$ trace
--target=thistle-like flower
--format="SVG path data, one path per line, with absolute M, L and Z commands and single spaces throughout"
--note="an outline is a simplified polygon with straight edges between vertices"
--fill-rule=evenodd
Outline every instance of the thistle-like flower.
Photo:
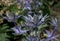
M 5 18 L 4 16 L 2 17 L 10 22 L 14 22 L 21 16 L 17 15 L 13 14 L 15 13 L 11 13 L 7 15 L 6 16 Z
M 25 2 L 25 4 L 23 9 L 25 10 L 26 9 L 31 10 L 31 5 L 30 5 L 32 0 L 27 0 L 23 1 Z
M 38 41 L 38 37 L 29 35 L 28 38 L 25 39 L 25 41 Z
M 56 17 L 54 20 L 52 17 L 51 25 L 55 27 L 57 27 L 58 26 Z
M 32 27 L 36 27 L 40 26 L 40 25 L 45 23 L 46 18 L 48 18 L 48 15 L 43 16 L 42 14 L 40 15 L 35 15 L 35 14 L 32 16 L 28 14 L 28 16 L 23 16 L 25 21 L 26 21 L 26 26 Z
M 27 3 L 24 7 L 23 9 L 26 10 L 26 9 L 31 10 L 31 6 Z
M 60 41 L 56 38 L 59 37 L 60 35 L 55 35 L 52 30 L 52 32 L 46 30 L 47 36 L 46 41 L 50 41 L 51 39 L 51 41 L 53 40 Z
M 12 34 L 15 34 L 20 35 L 25 33 L 29 30 L 24 30 L 20 29 L 23 27 L 19 26 L 15 26 L 17 27 L 11 28 L 15 33 Z

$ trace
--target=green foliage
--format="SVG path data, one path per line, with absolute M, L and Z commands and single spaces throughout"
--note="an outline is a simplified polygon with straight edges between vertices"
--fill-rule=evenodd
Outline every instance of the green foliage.
M 42 30 L 43 28 L 43 30 L 49 25 L 45 24 L 40 26 L 39 25 L 38 30 Z
M 54 7 L 60 9 L 60 1 L 55 5 L 54 6 Z
M 10 27 L 6 24 L 2 25 L 0 27 L 0 32 L 2 33 L 7 31 L 7 27 L 8 28 Z
M 0 41 L 10 41 L 6 38 L 9 37 L 6 33 L 5 33 L 0 33 Z
M 8 30 L 9 26 L 6 24 L 2 25 L 0 25 L 0 41 L 9 41 L 8 37 L 9 37 L 6 32 L 8 32 Z

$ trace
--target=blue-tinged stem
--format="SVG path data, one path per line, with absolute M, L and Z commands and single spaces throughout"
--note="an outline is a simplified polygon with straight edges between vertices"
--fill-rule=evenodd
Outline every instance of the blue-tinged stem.
M 32 36 L 30 34 L 30 41 L 32 41 Z
M 35 30 L 35 34 L 37 37 L 37 34 L 38 28 L 36 23 Z

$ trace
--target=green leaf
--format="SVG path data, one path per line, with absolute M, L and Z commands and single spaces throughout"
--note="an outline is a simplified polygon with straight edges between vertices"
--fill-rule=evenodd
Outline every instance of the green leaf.
M 45 25 L 41 25 L 38 27 L 38 31 L 39 30 L 43 29 L 49 25 L 46 24 Z
M 6 38 L 9 37 L 6 33 L 5 33 L 0 33 L 0 41 L 10 41 Z
M 7 30 L 9 26 L 6 24 L 2 24 L 4 25 L 0 26 L 0 32 L 2 33 L 7 31 L 5 30 Z

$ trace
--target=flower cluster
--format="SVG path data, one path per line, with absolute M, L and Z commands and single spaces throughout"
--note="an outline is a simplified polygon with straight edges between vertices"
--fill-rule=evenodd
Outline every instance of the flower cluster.
M 46 30 L 47 36 L 47 37 L 46 41 L 51 41 L 49 40 L 53 41 L 52 40 L 60 41 L 56 38 L 60 36 L 60 34 L 58 35 L 56 35 L 54 34 L 58 28 L 57 19 L 55 18 L 54 20 L 52 17 L 52 20 L 50 24 L 53 26 L 54 26 L 54 30 L 51 32 Z
M 50 31 L 49 31 L 45 29 L 45 32 L 46 32 L 47 36 L 45 39 L 43 38 L 42 40 L 41 38 L 40 35 L 42 35 L 40 34 L 41 31 L 38 30 L 39 29 L 39 26 L 46 24 L 47 20 L 49 17 L 48 14 L 45 15 L 43 15 L 43 13 L 40 12 L 41 10 L 38 10 L 38 12 L 40 12 L 40 14 L 34 14 L 32 15 L 30 13 L 32 13 L 31 9 L 32 10 L 32 8 L 35 9 L 36 8 L 37 11 L 37 8 L 39 8 L 43 4 L 40 2 L 39 1 L 36 1 L 34 0 L 32 1 L 32 0 L 21 0 L 21 2 L 23 2 L 24 3 L 23 10 L 30 10 L 28 11 L 27 16 L 23 15 L 23 16 L 22 15 L 16 15 L 14 13 L 8 14 L 6 17 L 2 17 L 10 22 L 10 21 L 15 23 L 15 27 L 11 28 L 15 33 L 12 33 L 16 35 L 23 35 L 23 34 L 28 34 L 25 38 L 24 41 L 50 41 L 51 40 L 52 41 L 54 39 L 58 41 L 57 37 L 60 35 L 56 35 L 54 34 L 57 29 L 55 29 L 56 28 L 59 26 L 57 25 L 57 19 L 56 18 L 55 19 L 52 18 L 52 21 L 51 22 L 49 22 L 51 25 L 54 26 L 54 30 L 50 32 Z M 17 22 L 16 21 L 17 21 L 17 19 L 19 19 L 22 16 L 22 19 L 24 20 L 24 23 L 25 23 L 23 27 L 23 24 L 22 24 L 18 26 Z M 33 3 L 34 5 L 33 7 L 31 7 L 31 3 Z M 28 29 L 22 30 L 22 29 L 24 27 L 24 28 L 27 28 Z M 19 1 L 19 0 L 16 0 L 16 1 Z M 32 2 L 35 1 L 34 3 Z M 17 24 L 17 25 L 16 24 Z M 28 33 L 29 33 L 29 34 Z M 44 33 L 43 34 L 44 34 Z
M 1 8 L 0 8 L 1 9 L 1 12 L 0 12 L 1 14 L 0 15 L 3 19 L 0 19 L 0 20 L 5 20 L 1 22 L 5 22 L 6 19 L 8 22 L 6 22 L 6 24 L 8 24 L 8 27 L 12 27 L 12 28 L 8 28 L 6 27 L 7 29 L 12 30 L 11 32 L 12 32 L 13 35 L 16 35 L 16 37 L 18 37 L 18 39 L 16 39 L 15 41 L 53 41 L 56 40 L 56 41 L 59 41 L 58 37 L 60 36 L 60 35 L 57 30 L 58 30 L 58 23 L 57 23 L 57 19 L 52 17 L 52 16 L 49 16 L 50 13 L 50 7 L 48 6 L 48 4 L 47 4 L 48 2 L 46 0 L 11 0 L 10 2 L 9 0 L 1 0 L 1 4 L 0 4 L 1 6 L 0 6 Z M 0 27 L 3 27 L 5 23 L 2 23 L 3 24 L 2 26 L 0 26 Z M 21 38 L 20 36 L 22 36 L 24 38 L 20 39 Z M 1 29 L 6 30 L 4 28 Z M 59 34 L 56 34 L 56 32 Z M 14 36 L 14 39 L 15 39 L 15 36 Z M 10 25 L 10 23 L 12 24 Z M 13 27 L 11 25 L 13 25 Z M 7 11 L 4 11 L 7 10 Z M 50 20 L 50 19 L 52 19 Z M 48 25 L 46 26 L 46 25 Z M 8 4 L 7 3 L 8 3 Z M 16 7 L 17 6 L 17 7 Z M 5 7 L 6 7 L 6 8 Z M 7 26 L 7 25 L 6 26 Z M 50 28 L 51 27 L 51 28 Z M 9 32 L 10 33 L 10 32 Z M 11 36 L 11 35 L 10 35 Z
M 39 33 L 40 31 L 38 31 L 38 28 L 39 26 L 44 25 L 47 20 L 46 20 L 49 16 L 47 15 L 44 16 L 41 14 L 41 15 L 37 15 L 35 14 L 33 16 L 29 14 L 27 16 L 23 16 L 23 20 L 25 20 L 25 25 L 24 26 L 25 26 L 25 29 L 26 27 L 29 27 L 27 28 L 28 30 L 21 30 L 22 27 L 24 27 L 20 25 L 20 26 L 16 26 L 16 27 L 12 28 L 13 31 L 15 31 L 15 33 L 20 35 L 28 32 L 30 33 L 28 34 L 28 38 L 25 39 L 25 41 L 44 41 L 45 40 L 45 41 L 49 41 L 54 39 L 58 41 L 57 37 L 60 35 L 56 35 L 54 34 L 55 33 L 55 30 L 58 30 L 54 28 L 54 30 L 51 32 L 47 30 L 45 31 L 47 35 L 46 39 L 42 39 L 39 37 L 40 36 Z M 54 19 L 50 23 L 53 26 L 55 25 L 57 27 L 56 25 L 57 25 L 57 20 L 56 19 Z M 32 31 L 32 29 L 35 29 Z M 32 32 L 34 32 L 32 33 Z M 32 35 L 32 34 L 34 34 Z M 23 24 L 22 24 L 23 25 Z M 29 31 L 30 31 L 30 32 Z M 32 31 L 32 32 L 31 31 Z M 26 36 L 27 37 L 27 36 Z

